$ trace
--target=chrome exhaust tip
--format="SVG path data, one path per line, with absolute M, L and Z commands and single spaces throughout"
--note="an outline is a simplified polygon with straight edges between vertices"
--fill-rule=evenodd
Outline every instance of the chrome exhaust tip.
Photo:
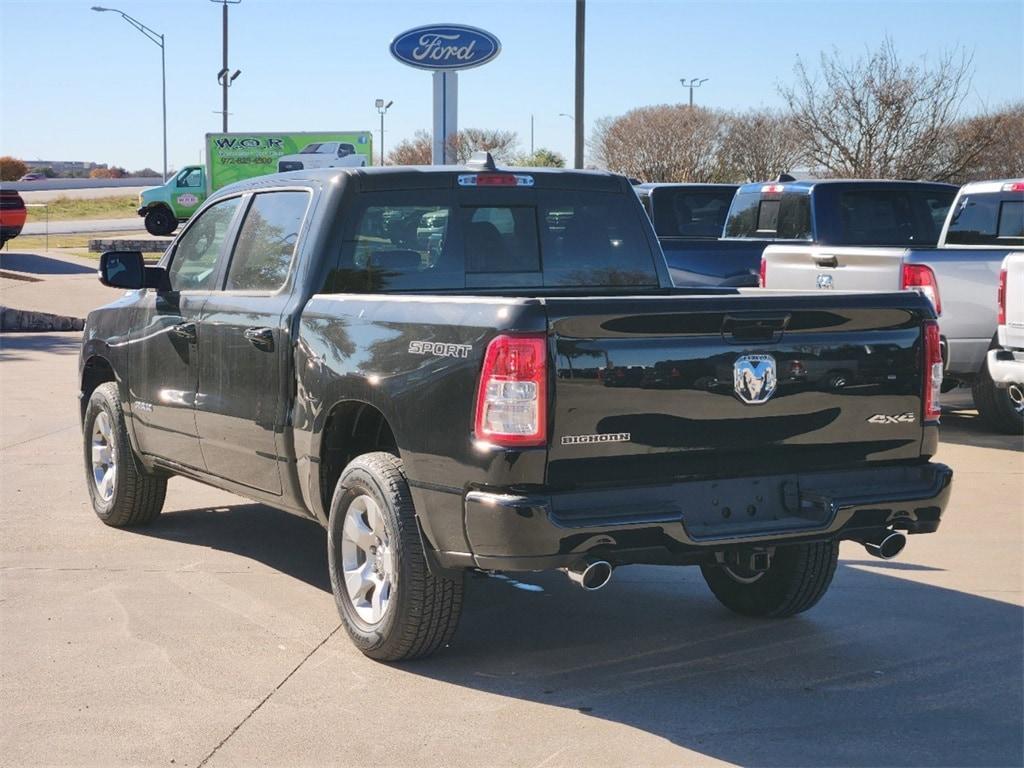
M 581 561 L 563 570 L 571 581 L 586 591 L 597 591 L 608 584 L 612 575 L 613 567 L 609 562 L 602 560 Z
M 901 553 L 906 544 L 906 537 L 903 533 L 897 532 L 891 532 L 876 542 L 864 542 L 865 549 L 870 555 L 884 560 L 888 560 L 894 558 Z

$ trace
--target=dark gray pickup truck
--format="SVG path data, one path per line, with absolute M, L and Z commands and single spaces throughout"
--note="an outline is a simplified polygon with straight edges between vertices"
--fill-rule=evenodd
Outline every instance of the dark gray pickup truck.
M 563 569 L 586 590 L 604 587 L 616 567 L 636 563 L 698 565 L 718 600 L 744 615 L 791 616 L 816 604 L 831 583 L 841 539 L 857 541 L 882 558 L 898 554 L 907 533 L 935 532 L 948 497 L 952 472 L 930 460 L 937 446 L 939 347 L 932 306 L 917 293 L 862 295 L 748 295 L 732 290 L 701 294 L 673 287 L 653 230 L 626 178 L 603 173 L 535 169 L 499 170 L 487 157 L 466 167 L 325 169 L 263 177 L 220 190 L 188 223 L 156 267 L 146 266 L 138 253 L 104 253 L 100 279 L 130 292 L 88 316 L 80 367 L 86 477 L 94 511 L 109 526 L 156 523 L 170 476 L 188 477 L 318 521 L 327 528 L 331 582 L 341 618 L 355 644 L 370 657 L 392 661 L 429 654 L 452 639 L 461 609 L 464 571 Z

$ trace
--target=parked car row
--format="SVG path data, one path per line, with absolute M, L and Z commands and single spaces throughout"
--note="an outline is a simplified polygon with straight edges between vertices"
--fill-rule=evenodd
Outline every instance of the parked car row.
M 726 213 L 707 204 L 697 209 L 687 201 L 724 197 L 728 188 L 720 185 L 646 184 L 635 187 L 654 224 L 676 286 L 757 286 L 782 291 L 829 290 L 870 291 L 916 290 L 929 297 L 939 314 L 944 367 L 943 391 L 969 384 L 979 413 L 999 432 L 1024 432 L 1024 401 L 1019 380 L 1012 386 L 991 376 L 989 351 L 998 348 L 995 291 L 1001 264 L 1006 253 L 1024 251 L 1024 181 L 1018 179 L 971 183 L 961 189 L 945 184 L 907 181 L 782 179 L 778 181 L 747 184 L 736 188 Z M 712 212 L 719 214 L 720 237 L 711 237 L 704 227 Z

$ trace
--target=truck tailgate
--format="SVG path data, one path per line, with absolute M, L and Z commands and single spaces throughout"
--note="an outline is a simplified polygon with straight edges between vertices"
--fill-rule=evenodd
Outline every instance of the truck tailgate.
M 922 320 L 931 313 L 926 300 L 913 293 L 839 296 L 779 296 L 743 294 L 719 297 L 563 298 L 546 300 L 554 356 L 555 380 L 547 482 L 555 487 L 599 486 L 604 483 L 661 482 L 680 477 L 727 477 L 862 466 L 870 462 L 916 459 L 921 454 Z
M 901 286 L 901 265 L 907 249 L 880 247 L 833 247 L 822 245 L 771 245 L 764 250 L 765 288 L 792 290 L 897 291 Z

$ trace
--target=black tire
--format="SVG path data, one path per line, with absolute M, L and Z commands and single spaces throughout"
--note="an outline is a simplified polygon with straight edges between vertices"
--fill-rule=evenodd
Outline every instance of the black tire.
M 146 230 L 151 234 L 155 236 L 167 236 L 174 232 L 177 226 L 177 221 L 169 209 L 162 206 L 157 206 L 149 210 L 145 217 L 144 222 Z
M 129 441 L 117 385 L 111 381 L 98 386 L 92 394 L 87 405 L 83 425 L 83 440 L 86 478 L 93 509 L 102 522 L 113 527 L 126 527 L 146 525 L 154 521 L 160 513 L 165 499 L 167 478 L 147 472 L 136 457 Z M 104 439 L 107 445 L 112 446 L 112 451 L 108 451 L 114 470 L 110 479 L 111 491 L 107 495 L 94 473 L 96 469 L 93 464 L 94 434 L 98 429 L 97 420 L 107 419 L 107 435 Z
M 1024 433 L 1024 401 L 1015 401 L 1014 397 L 1021 398 L 1024 394 L 1021 384 L 1016 384 L 1011 388 L 997 388 L 989 373 L 986 361 L 972 385 L 972 395 L 979 414 L 991 428 L 1001 433 L 1019 435 Z
M 328 554 L 331 583 L 341 620 L 356 647 L 368 657 L 383 661 L 401 661 L 428 656 L 449 642 L 455 633 L 461 611 L 463 592 L 462 576 L 452 579 L 432 575 L 427 565 L 409 489 L 401 460 L 391 453 L 375 452 L 356 457 L 342 472 L 332 499 L 328 528 Z M 388 576 L 387 605 L 379 619 L 373 623 L 361 615 L 345 581 L 345 563 L 354 551 L 350 543 L 347 551 L 343 548 L 345 520 L 354 501 L 353 516 L 368 505 L 366 496 L 376 504 L 383 524 Z M 368 555 L 362 562 L 364 571 L 372 565 L 375 573 L 378 560 L 370 563 Z
M 781 546 L 777 548 L 769 569 L 758 576 L 750 574 L 746 583 L 730 574 L 731 569 L 721 564 L 701 565 L 702 573 L 710 589 L 721 603 L 739 614 L 756 617 L 783 618 L 803 612 L 814 606 L 826 592 L 831 584 L 838 560 L 839 542 L 834 540 L 826 542 Z

